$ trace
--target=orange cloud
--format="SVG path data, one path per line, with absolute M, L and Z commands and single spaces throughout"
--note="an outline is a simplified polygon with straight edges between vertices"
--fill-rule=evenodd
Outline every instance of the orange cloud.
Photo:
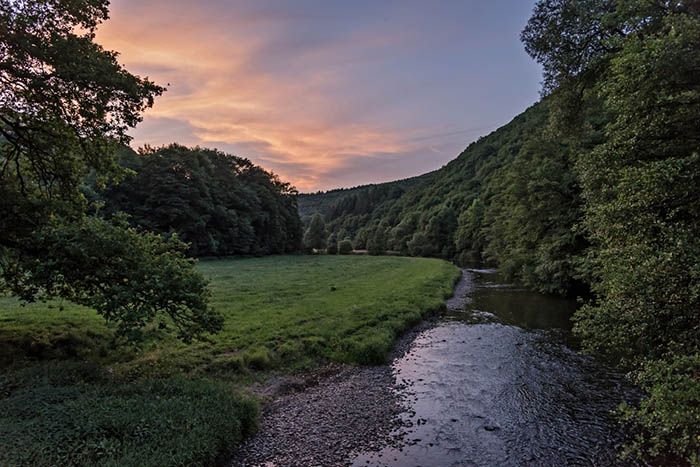
M 133 133 L 135 145 L 157 145 L 175 141 L 206 146 L 235 146 L 238 142 L 249 149 L 252 141 L 259 145 L 248 154 L 239 153 L 273 170 L 302 190 L 315 190 L 323 184 L 323 174 L 345 164 L 343 153 L 361 157 L 409 151 L 412 147 L 405 134 L 389 127 L 343 117 L 342 98 L 336 99 L 329 92 L 343 94 L 344 77 L 338 76 L 353 55 L 344 53 L 343 49 L 365 50 L 388 44 L 395 40 L 386 35 L 367 36 L 359 35 L 351 40 L 342 39 L 331 43 L 301 44 L 294 48 L 293 71 L 280 70 L 274 62 L 266 63 L 261 54 L 272 49 L 284 25 L 276 19 L 227 16 L 217 17 L 215 13 L 186 2 L 146 2 L 118 1 L 113 3 L 111 19 L 99 28 L 97 40 L 107 48 L 120 51 L 120 60 L 130 71 L 150 78 L 161 84 L 169 83 L 168 90 L 145 115 L 145 121 Z M 186 122 L 188 130 L 184 135 L 174 122 Z M 278 57 L 289 62 L 291 57 Z
M 464 148 L 464 132 L 454 137 L 454 127 L 421 124 L 420 102 L 411 107 L 405 104 L 407 96 L 418 94 L 426 86 L 399 62 L 403 55 L 416 48 L 411 27 L 392 27 L 382 22 L 381 15 L 368 15 L 374 22 L 346 19 L 351 9 L 327 18 L 314 11 L 303 14 L 271 7 L 266 9 L 256 7 L 257 2 L 213 2 L 114 0 L 110 20 L 99 28 L 97 40 L 107 48 L 120 51 L 120 61 L 132 72 L 168 86 L 168 91 L 146 112 L 144 120 L 132 133 L 135 146 L 165 144 L 172 142 L 213 147 L 245 157 L 272 170 L 303 191 L 332 188 L 338 183 L 351 184 L 391 180 L 437 168 Z M 420 135 L 435 133 L 453 135 L 441 144 Z M 358 167 L 354 183 L 341 176 L 340 171 L 351 171 Z M 389 68 L 397 63 L 396 74 Z M 430 77 L 430 69 L 421 72 Z

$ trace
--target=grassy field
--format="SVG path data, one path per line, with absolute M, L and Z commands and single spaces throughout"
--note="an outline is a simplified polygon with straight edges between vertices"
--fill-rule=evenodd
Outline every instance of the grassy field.
M 0 363 L 5 369 L 0 378 L 0 465 L 49 465 L 54 464 L 105 465 L 207 465 L 229 455 L 237 440 L 255 429 L 258 403 L 231 390 L 271 371 L 288 372 L 330 360 L 356 364 L 381 363 L 398 335 L 429 312 L 442 308 L 460 272 L 445 261 L 417 258 L 354 256 L 281 256 L 251 259 L 203 261 L 197 266 L 211 282 L 211 305 L 225 316 L 224 330 L 205 341 L 186 345 L 154 329 L 140 348 L 123 348 L 113 342 L 111 328 L 93 311 L 65 303 L 35 304 L 22 307 L 13 297 L 0 298 Z

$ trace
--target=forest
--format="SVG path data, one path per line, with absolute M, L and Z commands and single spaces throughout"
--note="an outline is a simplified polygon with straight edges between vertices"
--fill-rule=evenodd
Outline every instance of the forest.
M 418 256 L 434 256 L 466 263 L 476 260 L 498 267 L 510 279 L 542 292 L 582 297 L 585 304 L 574 316 L 576 333 L 584 349 L 609 359 L 624 369 L 648 393 L 638 407 L 620 406 L 619 415 L 639 428 L 631 450 L 655 457 L 669 452 L 696 465 L 700 460 L 700 329 L 697 318 L 700 307 L 700 131 L 700 4 L 694 1 L 660 2 L 629 0 L 612 2 L 540 0 L 521 36 L 526 51 L 544 67 L 543 99 L 503 127 L 469 145 L 461 155 L 441 169 L 420 178 L 403 192 L 390 184 L 363 188 L 338 199 L 321 193 L 299 201 L 302 212 L 311 200 L 322 209 L 329 234 L 353 239 L 354 247 L 377 253 L 389 251 Z
M 209 149 L 187 147 L 173 144 L 160 148 L 147 148 L 138 152 L 125 148 L 121 150 L 120 165 L 133 172 L 118 183 L 110 183 L 103 190 L 92 186 L 87 195 L 98 203 L 96 212 L 110 219 L 119 213 L 126 213 L 130 223 L 146 230 L 162 234 L 177 234 L 178 238 L 188 244 L 187 253 L 194 257 L 217 256 L 282 254 L 296 251 L 300 249 L 302 231 L 296 203 L 296 190 L 287 182 L 282 182 L 276 175 L 253 164 L 250 160 Z

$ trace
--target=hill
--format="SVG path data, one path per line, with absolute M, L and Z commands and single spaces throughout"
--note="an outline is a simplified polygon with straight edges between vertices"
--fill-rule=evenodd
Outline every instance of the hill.
M 430 173 L 418 176 L 384 183 L 362 185 L 350 188 L 341 188 L 324 191 L 319 191 L 315 193 L 301 193 L 297 196 L 299 213 L 302 219 L 307 219 L 315 213 L 319 213 L 325 216 L 331 214 L 339 200 L 355 195 L 360 197 L 360 194 L 374 200 L 371 204 L 373 206 L 380 202 L 379 200 L 394 199 L 404 193 L 417 184 Z M 374 194 L 387 194 L 383 197 L 378 197 Z M 369 196 L 371 192 L 373 196 Z
M 461 261 L 483 260 L 500 267 L 507 275 L 541 291 L 568 294 L 582 290 L 574 265 L 587 244 L 581 236 L 570 233 L 580 208 L 579 190 L 572 174 L 567 142 L 553 141 L 548 135 L 549 104 L 546 100 L 532 106 L 502 127 L 472 143 L 456 158 L 438 170 L 406 180 L 300 196 L 298 205 L 303 217 L 318 212 L 324 216 L 328 232 L 340 239 L 349 237 L 357 249 L 379 246 L 379 250 L 386 249 L 413 256 L 432 256 Z

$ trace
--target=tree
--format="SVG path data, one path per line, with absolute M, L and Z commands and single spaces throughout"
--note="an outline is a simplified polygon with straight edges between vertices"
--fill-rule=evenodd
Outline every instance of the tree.
M 353 249 L 352 243 L 350 239 L 346 238 L 344 239 L 338 243 L 338 253 L 343 255 L 352 253 Z
M 387 241 L 387 231 L 385 225 L 380 225 L 375 228 L 373 233 L 367 242 L 367 250 L 370 255 L 382 255 L 386 253 Z
M 338 243 L 336 234 L 332 233 L 333 234 L 330 234 L 327 240 L 327 253 L 333 255 L 337 254 L 338 252 Z
M 96 25 L 108 18 L 108 2 L 104 0 L 0 1 L 0 289 L 8 289 L 28 301 L 57 297 L 62 297 L 92 306 L 107 319 L 118 322 L 123 333 L 129 335 L 157 317 L 163 318 L 163 326 L 174 326 L 185 339 L 218 330 L 222 322 L 206 306 L 206 283 L 182 254 L 183 245 L 174 238 L 166 241 L 157 236 L 140 234 L 120 220 L 113 222 L 86 218 L 87 201 L 80 188 L 89 172 L 98 185 L 124 177 L 125 171 L 116 164 L 116 148 L 129 142 L 127 131 L 141 120 L 141 114 L 165 89 L 148 80 L 131 74 L 116 61 L 117 53 L 105 50 L 94 42 Z M 145 259 L 136 269 L 132 258 Z
M 515 280 L 532 289 L 562 295 L 577 293 L 585 289 L 577 279 L 580 265 L 588 244 L 584 237 L 585 229 L 577 228 L 582 216 L 582 203 L 580 189 L 574 173 L 574 158 L 571 153 L 571 144 L 561 138 L 550 140 L 546 133 L 533 132 L 528 136 L 515 160 L 511 164 L 500 169 L 489 185 L 494 194 L 485 216 L 483 211 L 479 219 L 477 200 L 460 218 L 461 223 L 457 238 L 462 241 L 488 242 L 483 252 L 487 260 L 496 264 L 508 280 Z M 476 223 L 482 232 L 473 233 L 472 222 Z
M 417 220 L 415 215 L 410 215 L 403 218 L 390 232 L 390 245 L 392 249 L 404 254 L 408 253 L 408 249 L 407 244 L 411 237 L 416 227 Z
M 422 231 L 417 231 L 412 237 L 407 246 L 411 256 L 421 256 L 426 257 L 432 255 L 434 250 L 432 245 L 429 241 L 426 236 Z
M 174 143 L 160 148 L 141 150 L 139 154 L 127 150 L 120 161 L 136 173 L 117 184 L 111 184 L 101 193 L 105 202 L 104 211 L 107 216 L 120 211 L 129 213 L 131 223 L 151 231 L 165 234 L 173 232 L 190 245 L 188 252 L 194 256 L 273 254 L 297 251 L 301 244 L 302 229 L 296 203 L 296 190 L 287 183 L 281 182 L 276 175 L 255 165 L 249 160 L 211 149 L 188 148 Z
M 594 245 L 592 259 L 595 299 L 577 313 L 575 330 L 588 350 L 606 354 L 636 372 L 638 381 L 650 394 L 637 409 L 628 409 L 625 414 L 643 427 L 634 447 L 655 455 L 667 449 L 696 465 L 700 456 L 699 424 L 700 386 L 697 375 L 700 358 L 700 327 L 696 324 L 700 303 L 700 181 L 700 129 L 697 123 L 700 105 L 700 5 L 697 1 L 652 2 L 639 0 L 562 2 L 540 1 L 536 7 L 537 19 L 524 37 L 529 52 L 544 64 L 546 69 L 566 91 L 578 86 L 579 108 L 592 100 L 600 100 L 611 117 L 603 143 L 579 155 L 576 166 L 584 201 L 584 224 Z M 584 13 L 574 13 L 566 23 L 561 22 L 562 15 L 571 13 L 563 4 L 576 4 Z M 571 47 L 569 41 L 577 36 L 585 47 Z M 566 30 L 558 37 L 550 32 L 562 26 Z M 589 42 L 577 33 L 588 30 Z M 595 54 L 588 53 L 589 46 L 601 49 Z
M 320 213 L 315 213 L 312 218 L 309 227 L 304 236 L 304 245 L 309 249 L 321 250 L 325 248 L 327 235 L 325 223 Z
M 435 212 L 433 212 L 424 230 L 429 242 L 433 245 L 434 251 L 440 256 L 444 258 L 451 258 L 454 254 L 454 234 L 457 229 L 458 222 L 456 214 L 452 207 L 442 206 Z
M 458 227 L 455 236 L 455 248 L 459 257 L 462 262 L 466 262 L 470 259 L 479 259 L 484 246 L 484 240 L 482 230 L 482 226 L 485 209 L 484 203 L 479 198 L 475 198 L 467 209 L 462 212 L 458 219 Z

